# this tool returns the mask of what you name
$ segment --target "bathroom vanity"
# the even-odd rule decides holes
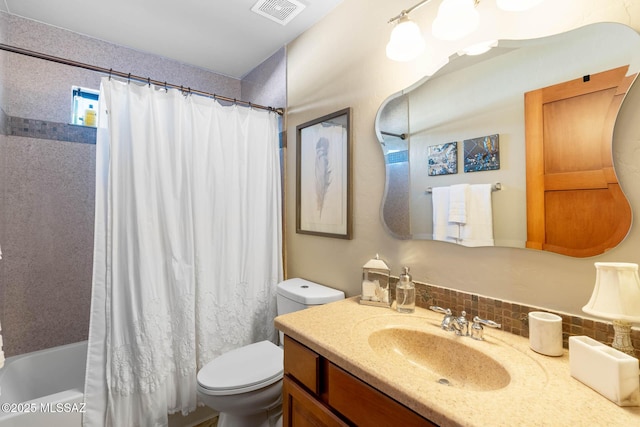
[[[360,305],[355,297],[345,300],[277,317],[275,321],[276,327],[285,333],[284,426],[339,426],[348,425],[371,426],[394,425],[419,426],[477,426],[520,425],[573,425],[640,425],[640,407],[620,407],[570,376],[568,351],[559,357],[543,356],[531,350],[527,339],[494,329],[485,329],[483,342],[457,336],[440,328],[441,315],[418,307],[414,314],[401,314],[386,308]]]
[[[331,426],[349,426],[348,421],[360,426],[373,425],[436,426],[430,421],[345,371],[324,357],[289,337],[285,336],[285,353],[283,395],[284,426],[322,425]]]

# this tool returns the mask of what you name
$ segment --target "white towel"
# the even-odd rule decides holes
[[[449,191],[449,207],[448,222],[455,223],[465,224],[467,221],[467,203],[470,184],[458,184],[450,186]]]
[[[451,224],[448,222],[449,212],[449,187],[434,187],[432,190],[432,204],[433,236],[433,240],[456,242],[458,226],[457,224]],[[455,227],[455,230],[451,227]]]
[[[467,222],[461,228],[461,244],[474,247],[481,246],[494,246],[492,208],[492,188],[491,184],[479,184],[470,186],[469,195],[467,202]]]

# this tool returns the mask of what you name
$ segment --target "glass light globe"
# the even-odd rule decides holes
[[[444,0],[439,7],[438,14],[432,24],[432,32],[435,37],[444,40],[459,40],[477,29],[479,25],[479,13],[475,8],[475,4],[474,0]]]
[[[420,29],[416,23],[410,20],[407,16],[402,16],[390,35],[390,40],[386,47],[386,53],[388,58],[397,61],[409,61],[416,58],[425,51],[426,45],[421,33]]]

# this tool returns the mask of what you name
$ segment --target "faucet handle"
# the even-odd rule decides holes
[[[438,312],[441,313],[445,315],[441,323],[441,328],[448,331],[452,330],[451,321],[453,316],[452,313],[451,309],[447,308],[447,309],[442,308],[438,306],[430,306],[430,310]]]
[[[437,306],[429,306],[430,310],[444,314],[449,316],[452,315],[452,311],[449,308],[445,309],[441,307]]]
[[[473,321],[471,328],[471,338],[478,340],[484,340],[483,335],[483,325],[488,326],[494,328],[501,328],[501,324],[499,324],[493,321],[483,319],[477,316],[474,316]]]
[[[479,324],[495,328],[501,328],[501,324],[496,323],[495,321],[487,320],[481,318],[477,316],[474,316],[473,321],[475,323],[479,323]]]

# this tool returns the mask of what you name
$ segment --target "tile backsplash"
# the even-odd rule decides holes
[[[476,315],[484,319],[492,320],[501,324],[504,331],[525,337],[529,337],[528,320],[528,313],[532,311],[544,311],[562,316],[563,332],[563,347],[568,349],[568,340],[570,336],[584,335],[608,345],[612,344],[614,333],[611,322],[596,321],[578,316],[571,315],[542,308],[524,305],[437,286],[415,281],[416,291],[416,305],[423,308],[428,308],[433,305],[451,309],[454,314],[458,314],[462,311],[467,312],[467,317],[471,318]],[[640,331],[632,329],[631,337],[635,352],[635,357],[640,359]],[[391,281],[391,293],[395,296],[395,285],[398,279],[392,276]]]

